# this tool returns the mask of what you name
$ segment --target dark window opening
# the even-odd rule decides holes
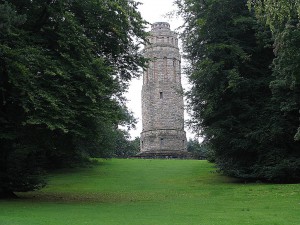
[[[163,140],[165,139],[161,138],[160,139],[160,144],[163,145]]]
[[[160,99],[163,99],[163,92],[160,92]]]

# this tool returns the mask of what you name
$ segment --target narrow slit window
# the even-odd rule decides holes
[[[163,99],[163,92],[160,92],[160,99]]]

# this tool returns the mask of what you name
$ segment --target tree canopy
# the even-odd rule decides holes
[[[298,121],[298,129],[294,136],[295,140],[300,140],[300,118],[299,114],[300,104],[300,54],[298,50],[300,46],[300,32],[299,28],[300,22],[300,1],[288,0],[281,1],[259,0],[248,0],[249,8],[253,7],[256,13],[257,18],[264,24],[270,27],[275,41],[274,44],[274,51],[276,55],[276,58],[273,63],[273,68],[275,79],[272,81],[271,86],[274,96],[278,101],[277,104],[279,104],[281,112],[285,115],[289,115],[289,117],[293,119],[291,126],[294,131],[297,119]]]
[[[226,0],[222,1],[214,0],[178,0],[179,12],[183,17],[185,22],[182,35],[184,47],[189,64],[186,71],[193,88],[188,93],[189,105],[192,110],[192,125],[194,129],[201,132],[214,154],[218,168],[226,174],[248,180],[260,180],[276,182],[292,182],[300,180],[300,159],[299,155],[300,143],[294,139],[299,123],[298,117],[299,105],[296,94],[292,90],[290,84],[289,73],[298,73],[299,60],[288,67],[280,67],[287,64],[292,57],[297,57],[296,44],[290,47],[295,50],[287,52],[285,48],[276,48],[274,53],[273,43],[277,41],[270,29],[257,19],[256,14],[247,7],[247,1]],[[277,78],[285,76],[285,83]],[[284,84],[284,90],[278,86]]]
[[[13,0],[9,1],[1,0],[0,5],[0,139],[0,192],[25,191],[39,188],[44,184],[40,176],[44,168],[54,168],[67,165],[79,161],[92,152],[104,152],[110,142],[111,132],[117,129],[118,125],[132,122],[133,118],[125,106],[122,94],[126,89],[128,81],[133,77],[138,76],[140,67],[144,67],[145,60],[139,51],[139,47],[145,40],[146,34],[144,30],[146,23],[141,17],[137,9],[138,2],[124,0],[117,1],[107,0],[103,1],[93,0],[85,1],[79,0],[69,1],[49,0],[45,1],[33,0]]]

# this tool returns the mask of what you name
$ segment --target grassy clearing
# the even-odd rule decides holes
[[[242,184],[214,172],[213,165],[205,161],[187,160],[153,160],[131,159],[114,159],[112,160],[100,160],[100,164],[92,168],[53,174],[49,179],[49,185],[40,191],[22,194],[23,199],[8,201],[0,200],[0,225],[111,225],[194,225],[300,225],[300,184],[285,185],[271,184]]]

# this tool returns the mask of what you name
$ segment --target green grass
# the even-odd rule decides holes
[[[205,161],[187,160],[153,160],[131,159],[114,159],[112,160],[101,160],[99,165],[91,168],[62,172],[54,174],[49,177],[49,185],[45,188],[36,192],[21,194],[22,199],[6,201],[8,200],[0,200],[0,225],[119,225],[236,225],[300,225],[300,184],[281,185],[277,184],[246,184],[238,183],[231,179],[216,173],[213,165]]]

